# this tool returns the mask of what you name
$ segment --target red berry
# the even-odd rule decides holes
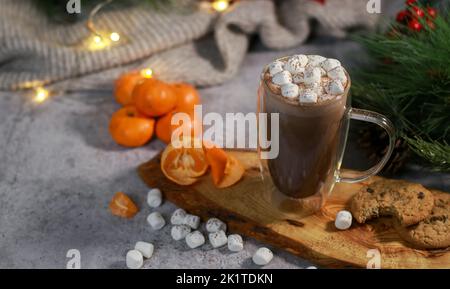
[[[432,8],[433,7],[428,7],[427,9],[428,15],[432,17],[433,18],[435,18],[437,16],[437,12],[436,9]]]
[[[416,6],[414,6],[412,7],[413,11],[413,15],[417,17],[417,18],[421,18],[425,16],[425,12],[420,8]]]
[[[417,3],[417,0],[406,0],[406,5],[412,6]]]
[[[408,22],[408,26],[411,30],[416,31],[421,31],[422,29],[423,28],[421,23],[416,19],[412,19]]]
[[[398,13],[396,17],[396,21],[402,23],[406,21],[410,15],[409,11],[407,10],[403,10]]]
[[[427,20],[427,24],[430,29],[434,30],[435,29],[435,25],[433,21],[431,20]]]

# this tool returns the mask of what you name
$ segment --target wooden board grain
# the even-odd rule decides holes
[[[165,178],[160,169],[160,155],[138,167],[139,174],[146,184],[152,187],[158,187],[163,191],[165,198],[192,213],[201,216],[204,220],[210,217],[218,217],[227,223],[230,231],[239,233],[268,243],[323,266],[332,268],[349,267],[366,267],[368,262],[372,258],[369,250],[378,250],[381,255],[381,268],[450,268],[450,249],[429,251],[413,249],[408,244],[401,240],[393,228],[390,220],[386,218],[373,221],[367,224],[353,224],[349,230],[339,232],[334,226],[334,217],[339,210],[348,209],[349,200],[363,185],[380,178],[374,177],[363,183],[353,184],[337,183],[321,212],[306,217],[291,211],[283,210],[273,204],[267,197],[267,183],[261,182],[257,156],[255,152],[242,152],[232,151],[231,153],[245,165],[246,171],[244,178],[233,187],[219,190],[214,187],[208,173],[192,186],[180,186]]]

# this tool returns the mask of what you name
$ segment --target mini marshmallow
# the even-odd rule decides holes
[[[341,211],[339,211],[336,216],[335,223],[336,228],[340,230],[344,230],[349,229],[352,223],[352,215],[349,211],[343,210]]]
[[[272,75],[272,77],[276,74],[282,71],[283,71],[284,63],[280,61],[275,61],[270,64],[269,63],[268,70],[271,77]]]
[[[197,230],[187,234],[185,239],[188,246],[192,249],[196,248],[204,244],[205,242],[205,238],[201,232]]]
[[[327,93],[331,94],[332,95],[338,95],[344,93],[345,89],[343,85],[340,81],[332,80],[329,84],[326,88],[327,88]]]
[[[135,244],[135,250],[139,251],[145,258],[149,258],[153,255],[154,249],[154,245],[150,243],[141,241],[140,241]]]
[[[149,214],[147,218],[147,221],[154,230],[158,230],[164,227],[166,223],[162,215],[158,212],[154,212],[150,214]]]
[[[252,258],[253,262],[257,265],[265,265],[269,263],[273,258],[273,254],[270,249],[263,247],[261,248],[259,248],[255,253]]]
[[[142,253],[137,250],[131,250],[127,252],[126,257],[126,266],[130,269],[138,269],[142,267],[143,263],[143,257]]]
[[[200,217],[194,215],[188,214],[187,213],[184,219],[183,224],[188,226],[192,228],[193,229],[197,229],[199,227],[200,223]]]
[[[323,69],[327,72],[332,70],[337,67],[341,66],[341,62],[335,59],[331,59],[331,58],[324,61],[320,64]]]
[[[243,240],[241,236],[237,234],[233,234],[228,236],[228,248],[230,251],[237,252],[242,251],[244,246],[243,244]]]
[[[308,62],[308,60],[307,56],[303,55],[295,55],[291,57],[290,57],[286,63],[284,67],[284,69],[288,71],[292,74],[294,74],[304,72],[304,68]]]
[[[217,248],[227,244],[227,237],[224,231],[221,230],[213,233],[211,233],[209,235],[209,240],[211,244],[214,248]]]
[[[299,94],[299,88],[296,84],[290,83],[289,83],[281,86],[281,92],[282,96],[289,98],[297,98]]]
[[[191,231],[191,229],[189,226],[185,225],[174,225],[173,227],[172,225],[171,234],[172,238],[177,241],[182,239],[186,237]]]
[[[316,83],[320,83],[322,74],[321,73],[321,69],[317,67],[313,67],[315,68],[310,68],[305,71],[304,77],[304,81],[305,85],[312,85]]]
[[[147,195],[147,202],[149,206],[154,208],[160,206],[162,202],[162,195],[160,190],[156,188],[154,188],[149,191]]]
[[[325,57],[317,55],[308,55],[308,65],[313,66],[319,66],[321,62],[325,61],[326,59]]]
[[[226,232],[227,228],[227,225],[223,222],[220,220],[216,218],[210,218],[206,223],[206,230],[211,233],[217,232],[221,230],[225,232]]]
[[[316,103],[318,98],[318,97],[317,93],[310,89],[305,89],[301,95],[300,93],[299,99],[300,103]]]
[[[176,210],[175,210],[171,217],[171,220],[170,220],[173,225],[180,225],[184,224],[184,220],[186,215],[186,211],[180,208]]]
[[[327,75],[327,71],[324,69],[320,67],[319,68],[321,72],[321,76],[324,77],[328,76]]]
[[[272,77],[272,82],[277,85],[282,85],[287,83],[291,83],[292,82],[292,78],[291,74],[287,71],[283,71],[276,74]]]
[[[347,78],[343,67],[341,66],[338,67],[332,70],[327,73],[328,77],[334,80],[339,80],[341,83],[346,84],[347,80]]]
[[[304,73],[297,73],[299,74],[294,74],[292,77],[293,83],[298,84],[303,83],[304,81]]]

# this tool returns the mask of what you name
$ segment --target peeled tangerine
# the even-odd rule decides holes
[[[210,146],[204,148],[200,140],[196,138],[183,138],[180,147],[176,147],[172,143],[167,146],[162,155],[161,160],[161,169],[166,177],[178,184],[183,185],[190,185],[194,183],[207,171],[209,165],[211,167],[211,175],[215,186],[219,188],[225,188],[233,185],[239,181],[244,175],[245,169],[236,158],[228,154],[223,150],[219,148]]]
[[[197,181],[197,178],[203,175],[208,170],[208,164],[201,143],[196,143],[196,140],[190,140],[183,139],[182,143],[178,143],[179,146],[175,146],[172,143],[167,146],[162,155],[161,160],[161,169],[165,176],[176,183],[182,185],[190,185]]]
[[[225,151],[221,149],[216,147],[210,148],[205,148],[206,153],[206,157],[211,167],[211,173],[214,185],[219,188],[225,188],[233,185],[239,181],[243,177],[245,170],[241,163],[234,157],[225,153]]]

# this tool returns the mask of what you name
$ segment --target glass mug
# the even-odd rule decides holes
[[[352,108],[349,93],[351,85],[351,81],[347,72],[348,83],[342,96],[334,99],[319,103],[300,105],[273,92],[268,86],[269,80],[265,79],[267,67],[262,73],[260,86],[258,92],[258,112],[267,113],[267,121],[258,123],[258,150],[261,163],[262,180],[272,204],[277,203],[279,209],[290,210],[298,214],[300,208],[304,214],[313,213],[321,208],[330,194],[335,184],[339,182],[354,183],[362,181],[378,173],[384,166],[390,157],[394,147],[395,130],[393,125],[384,115],[371,111]],[[340,170],[348,136],[349,124],[351,119],[359,120],[376,124],[380,126],[387,131],[389,138],[389,146],[386,153],[379,163],[367,170],[353,175],[345,175]],[[262,139],[273,142],[272,137],[278,137],[278,155],[274,157],[260,157],[264,153],[273,149],[269,146],[263,149]],[[278,113],[278,124],[276,128],[272,126],[272,113]],[[278,129],[278,134],[274,133],[273,129]],[[270,179],[265,178],[266,175],[270,175]]]

